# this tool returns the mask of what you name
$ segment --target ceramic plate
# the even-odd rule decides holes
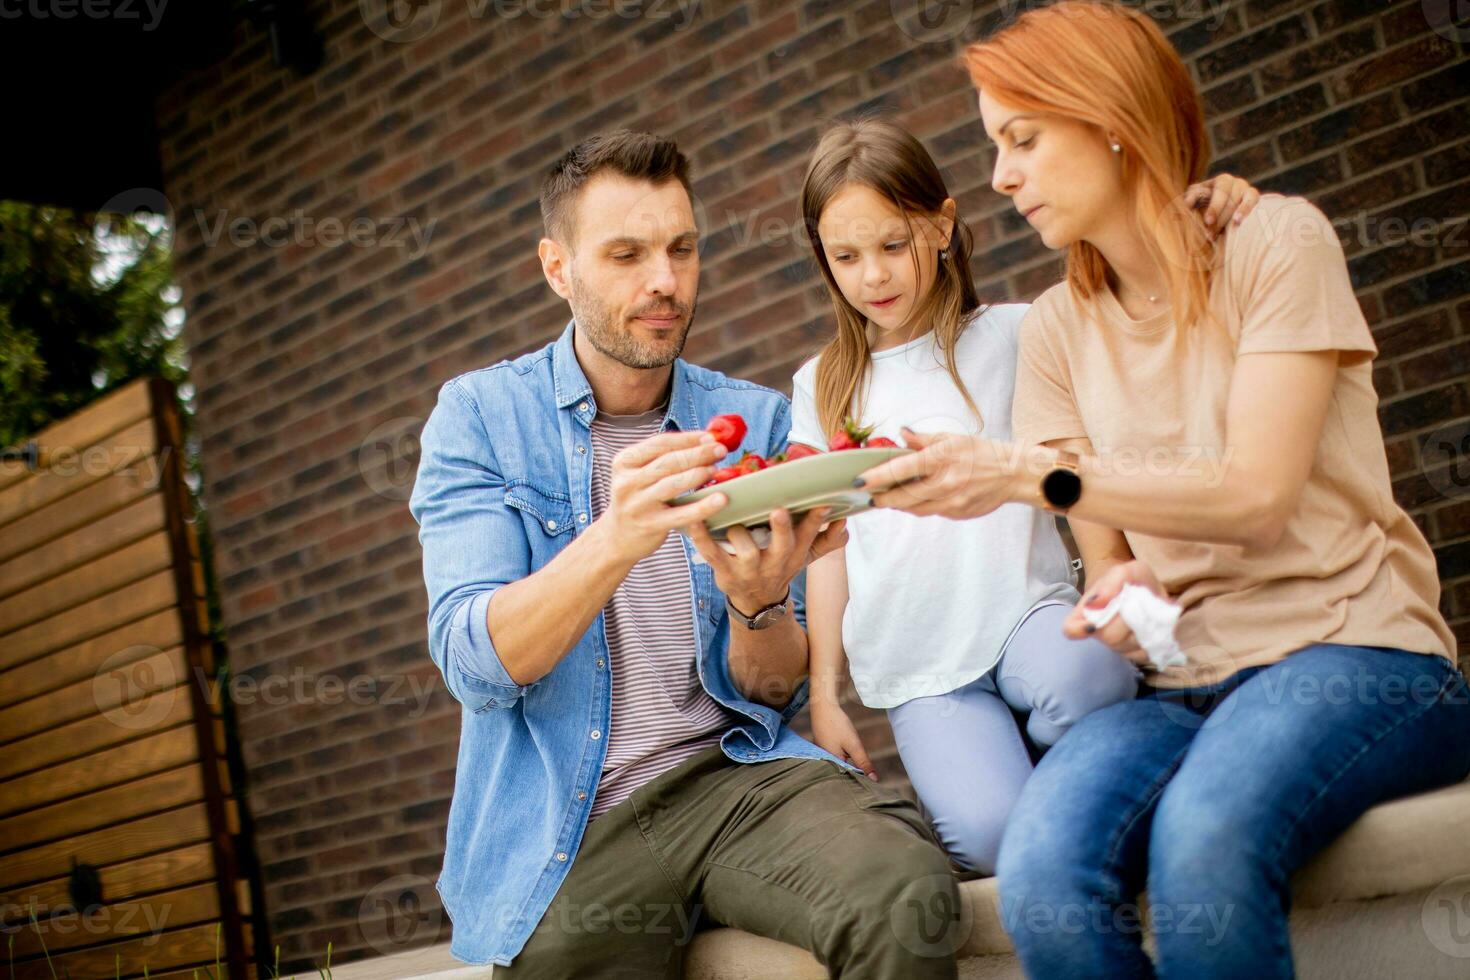
[[[755,529],[767,524],[771,512],[778,507],[788,508],[795,522],[805,512],[819,506],[833,506],[828,520],[835,520],[870,509],[872,504],[870,492],[852,487],[853,478],[890,459],[915,451],[910,449],[881,447],[827,452],[787,462],[716,485],[684,493],[670,502],[676,505],[691,503],[719,491],[728,497],[727,504],[705,522],[715,540],[723,540],[726,530],[738,524]],[[761,536],[757,536],[757,544],[763,547]]]

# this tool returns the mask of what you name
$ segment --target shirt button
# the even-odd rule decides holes
[[[557,522],[554,520],[547,520],[547,527],[550,529],[555,530],[557,526]]]
[[[577,448],[578,453],[585,455],[587,451],[585,446],[579,445]]]
[[[585,791],[578,791],[577,798],[579,801],[587,799],[587,795]]]
[[[586,523],[587,519],[587,513],[580,513],[578,516],[578,521],[581,523]]]
[[[565,862],[569,856],[564,852],[558,852],[556,855],[556,860],[560,862]]]
[[[605,661],[603,658],[599,658],[596,662],[597,668],[603,668],[605,665]]]
[[[705,609],[705,601],[702,599],[698,599],[698,609]]]
[[[591,733],[591,737],[593,740],[597,740],[601,738],[601,734],[600,730],[593,730]]]
[[[579,405],[579,410],[584,412],[588,411],[590,407],[588,402],[584,401]]]

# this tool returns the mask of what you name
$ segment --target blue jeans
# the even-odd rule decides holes
[[[1138,699],[1102,709],[1084,718],[1043,757],[1021,794],[1001,846],[998,868],[1003,920],[1029,978],[1109,977],[1274,978],[1294,975],[1288,931],[1291,874],[1371,807],[1381,802],[1451,784],[1470,773],[1470,704],[1465,677],[1442,657],[1391,649],[1322,644],[1301,649],[1275,665],[1246,669],[1217,685],[1180,691],[1145,689]],[[1146,887],[1158,962],[1143,953],[1137,896]]]
[[[1071,640],[1062,635],[1061,624],[1073,607],[1052,603],[1032,610],[1009,638],[999,663],[971,683],[945,694],[915,698],[887,710],[899,755],[916,793],[951,859],[965,870],[992,876],[1004,828],[1023,786],[1033,770],[1031,752],[1011,711],[1026,712],[1026,735],[1039,749],[1054,745],[1076,721],[1099,708],[1136,696],[1139,673],[1132,664],[1097,639]]]

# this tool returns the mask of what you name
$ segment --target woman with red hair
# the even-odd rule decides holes
[[[1052,249],[1067,250],[1067,279],[1038,298],[1022,324],[1011,443],[947,434],[906,436],[920,450],[864,474],[880,506],[969,519],[1016,501],[1067,514],[1087,567],[1090,586],[1063,626],[1070,637],[1098,636],[1145,670],[1139,697],[1087,715],[1047,753],[1022,791],[1001,845],[998,868],[1005,921],[1030,977],[1291,977],[1293,970],[1287,922],[1290,874],[1376,803],[1462,780],[1470,771],[1470,696],[1455,661],[1456,640],[1440,613],[1435,558],[1421,531],[1393,498],[1370,369],[1376,346],[1353,293],[1341,246],[1329,220],[1305,199],[1268,194],[1230,235],[1218,236],[1182,201],[1187,186],[1203,177],[1210,156],[1199,95],[1178,55],[1148,16],[1114,4],[1065,2],[1031,11],[965,53],[987,135],[996,144],[993,182]],[[1138,897],[1146,888],[1157,954],[1143,952]],[[1157,599],[1178,605],[1172,652]],[[1128,621],[1149,632],[1146,654]]]

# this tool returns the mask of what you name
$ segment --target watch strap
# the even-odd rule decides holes
[[[784,615],[785,608],[790,598],[790,589],[788,585],[787,592],[780,601],[761,608],[751,615],[747,615],[739,609],[726,597],[726,605],[731,614],[736,617],[749,629],[759,629],[780,617],[771,617],[765,615],[774,610],[781,609]]]

